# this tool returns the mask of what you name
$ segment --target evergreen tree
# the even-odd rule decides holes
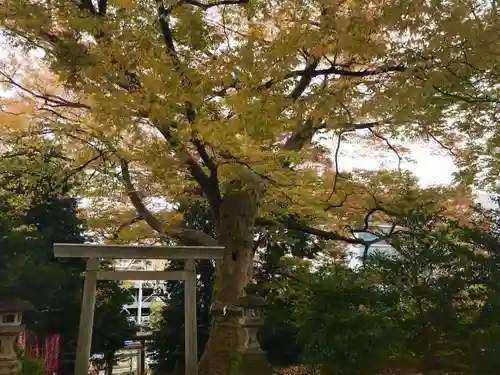
[[[3,154],[0,163],[0,299],[20,298],[30,301],[35,307],[35,311],[26,314],[25,321],[28,330],[33,331],[42,340],[46,335],[56,333],[61,336],[61,373],[73,373],[73,366],[83,287],[82,273],[85,269],[85,261],[78,259],[55,259],[53,252],[53,243],[81,243],[85,242],[85,224],[78,216],[78,200],[70,195],[73,185],[78,182],[73,176],[66,160],[56,153],[49,152],[54,145],[46,143],[18,146],[9,153]],[[121,310],[122,306],[127,300],[127,294],[113,281],[99,287],[96,314],[93,345],[95,349],[114,353],[134,331]],[[11,159],[10,154],[16,154],[16,159]]]

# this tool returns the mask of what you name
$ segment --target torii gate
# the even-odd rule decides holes
[[[185,325],[185,375],[197,375],[197,349],[196,282],[195,259],[210,260],[217,260],[222,259],[225,247],[209,246],[156,246],[122,245],[76,244],[65,244],[55,243],[54,248],[54,254],[56,258],[87,258],[87,262],[78,335],[75,369],[75,375],[88,375],[88,367],[91,351],[91,343],[94,315],[97,280],[181,280],[185,282],[185,298],[184,303]],[[150,259],[185,260],[184,270],[146,271],[103,271],[99,269],[101,259]]]

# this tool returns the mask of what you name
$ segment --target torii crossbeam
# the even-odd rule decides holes
[[[185,319],[185,375],[197,375],[197,352],[196,281],[195,260],[218,260],[223,258],[224,247],[209,246],[157,246],[123,245],[75,244],[63,244],[55,243],[54,248],[54,255],[58,258],[86,258],[87,262],[79,327],[75,368],[75,375],[88,375],[88,368],[91,351],[91,342],[93,326],[95,303],[97,280],[181,280],[185,282],[185,299],[184,303]],[[100,261],[104,259],[150,259],[185,260],[184,270],[146,271],[100,271]]]

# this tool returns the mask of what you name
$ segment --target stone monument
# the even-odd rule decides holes
[[[18,336],[24,329],[23,325],[21,324],[23,312],[31,310],[34,308],[30,302],[18,299],[11,299],[13,300],[0,301],[0,375],[19,375],[21,372],[21,363],[17,355],[15,348],[16,340]]]
[[[273,373],[272,368],[268,362],[266,353],[261,348],[257,338],[258,331],[263,326],[264,320],[261,312],[266,305],[264,298],[251,294],[240,298],[238,303],[243,309],[243,314],[240,319],[240,323],[244,331],[244,336],[238,366],[238,370],[236,375],[269,375]]]

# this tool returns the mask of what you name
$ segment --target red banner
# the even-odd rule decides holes
[[[27,331],[20,333],[18,340],[18,345],[24,349],[24,355],[29,358],[40,360],[44,361],[44,367],[46,375],[57,373],[59,366],[60,344],[60,335],[56,334],[50,335],[45,338],[43,346],[40,348],[38,339],[34,333]]]
[[[44,362],[46,374],[52,374],[57,372],[59,365],[59,344],[60,338],[58,334],[55,334],[50,336],[46,337],[44,345]]]
[[[24,352],[26,345],[26,335],[24,331],[23,331],[19,334],[18,339],[18,341],[17,341],[19,348],[23,349]]]

